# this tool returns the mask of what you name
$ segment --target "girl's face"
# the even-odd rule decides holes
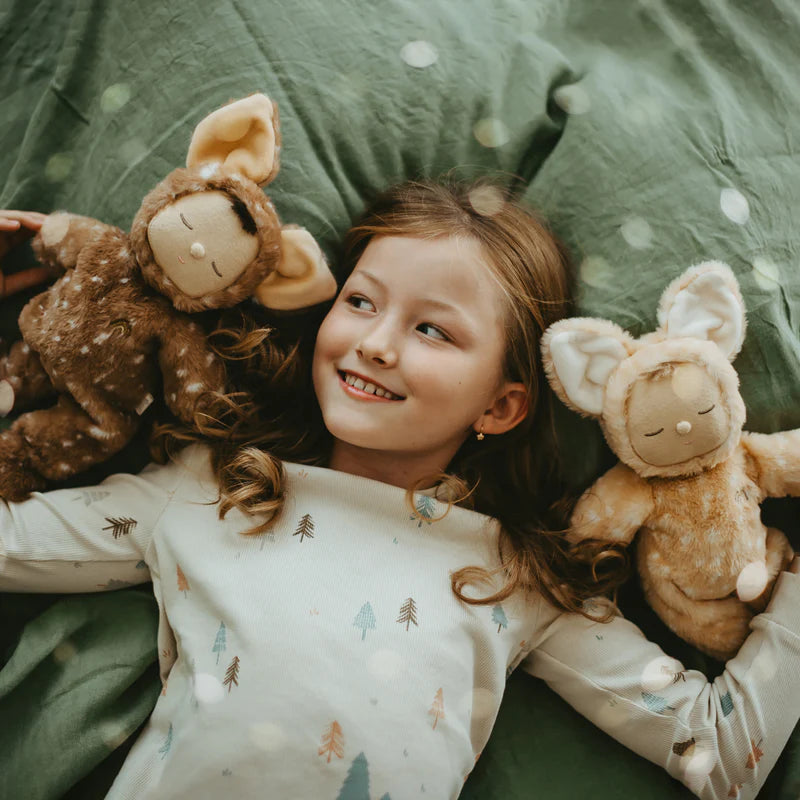
[[[467,436],[480,426],[481,418],[505,391],[502,370],[505,346],[501,297],[476,241],[444,237],[432,239],[389,236],[372,238],[319,330],[313,359],[313,382],[326,427],[335,439],[334,447],[347,446],[399,458],[421,458],[433,468],[444,469]]]

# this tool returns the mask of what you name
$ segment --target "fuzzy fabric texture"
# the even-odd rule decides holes
[[[611,321],[579,318],[557,321],[545,334],[542,345],[546,374],[559,399],[578,412],[598,419],[608,444],[621,461],[586,490],[575,507],[568,536],[572,545],[587,540],[627,545],[636,538],[636,563],[646,600],[672,630],[699,649],[722,661],[734,655],[748,634],[750,619],[766,607],[779,572],[788,566],[795,552],[782,532],[763,526],[759,506],[766,497],[800,496],[800,429],[768,435],[742,432],[746,413],[732,361],[741,348],[746,328],[745,308],[736,279],[727,265],[707,261],[686,271],[665,289],[658,310],[659,328],[635,340]]]
[[[224,366],[209,348],[203,329],[146,284],[125,232],[85,217],[61,214],[51,216],[33,240],[33,249],[42,263],[67,269],[64,275],[25,306],[18,320],[23,339],[0,362],[0,373],[15,389],[16,408],[41,404],[57,393],[57,405],[21,414],[0,437],[0,496],[15,501],[53,481],[64,479],[108,458],[128,443],[138,428],[140,416],[160,390],[164,392],[168,407],[181,420],[191,425],[198,402],[205,392],[224,390]]]

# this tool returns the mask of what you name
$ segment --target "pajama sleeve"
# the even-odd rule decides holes
[[[0,592],[87,592],[115,589],[151,580],[146,555],[158,520],[171,501],[184,470],[179,456],[178,462],[163,466],[151,465],[137,475],[123,474],[113,475],[97,486],[75,489],[62,489],[44,493],[34,493],[26,502],[10,503],[0,500]]]
[[[664,768],[703,800],[753,800],[777,760],[800,716],[800,574],[781,572],[768,610],[751,620],[751,633],[723,673],[711,682],[700,671],[688,670],[647,639],[637,627],[618,614],[610,623],[595,623],[578,614],[560,613],[543,602],[532,649],[521,665],[527,672],[543,680],[584,716],[627,747]]]

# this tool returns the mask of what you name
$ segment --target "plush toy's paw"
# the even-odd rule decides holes
[[[13,388],[9,382],[5,380],[0,380],[0,417],[5,417],[13,409],[15,400],[15,393]]]
[[[25,500],[31,492],[41,490],[46,487],[46,480],[32,468],[25,455],[24,443],[19,436],[12,431],[7,431],[0,435],[0,498],[14,502]]]
[[[737,596],[741,601],[746,603],[754,600],[760,596],[766,588],[769,580],[769,572],[765,561],[755,561],[746,565],[742,570],[737,578],[736,587]]]

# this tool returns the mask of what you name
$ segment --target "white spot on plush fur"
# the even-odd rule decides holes
[[[109,338],[111,334],[107,332],[103,332],[93,339],[94,344],[101,344]]]
[[[755,599],[760,596],[766,587],[769,577],[767,567],[765,561],[754,561],[746,565],[739,574],[736,585],[737,596],[744,602],[748,602]]]
[[[99,262],[100,265],[104,265],[108,264],[108,260],[106,259],[101,259]]]
[[[206,357],[206,363],[207,365],[211,365],[214,361],[215,360],[215,356],[213,353],[209,353]]]
[[[217,173],[219,167],[219,163],[211,163],[203,166],[200,171],[200,175],[205,179],[209,179],[210,178]]]
[[[185,369],[177,369],[176,372],[177,377],[185,377],[188,373],[189,372]]]
[[[179,354],[178,352],[179,357],[183,357],[186,353],[188,348],[184,347],[180,349]]]
[[[190,384],[185,387],[188,393],[195,393],[200,391],[204,388],[204,384],[200,382],[196,382]]]
[[[121,278],[119,282],[122,284],[128,283],[129,282],[129,278],[125,277],[126,278]]]
[[[74,441],[70,440],[63,440],[61,444],[62,444],[62,447],[67,448],[71,447],[74,445]]]
[[[91,279],[93,282],[97,283],[101,282],[102,279],[98,276],[92,276]]]
[[[58,469],[60,473],[65,474],[69,473],[71,469],[70,465],[62,462],[58,465]]]
[[[105,431],[97,426],[91,426],[88,431],[88,432],[93,438],[107,440],[113,438],[115,434]]]
[[[82,287],[82,285],[78,283],[77,283],[72,287],[74,291],[81,291]]]
[[[58,336],[54,336],[53,338],[55,342],[59,342],[61,341],[61,337],[57,335]]]
[[[127,258],[129,254],[129,252],[127,248],[122,248],[119,252],[119,256],[122,258]]]
[[[89,347],[85,345],[80,348],[80,352],[83,354],[88,354],[89,350]]]
[[[30,348],[27,344],[23,344],[21,348],[22,353],[27,354],[30,352]]]
[[[133,358],[133,362],[137,364],[138,364],[142,363],[144,359],[144,355],[143,354],[139,354]]]

